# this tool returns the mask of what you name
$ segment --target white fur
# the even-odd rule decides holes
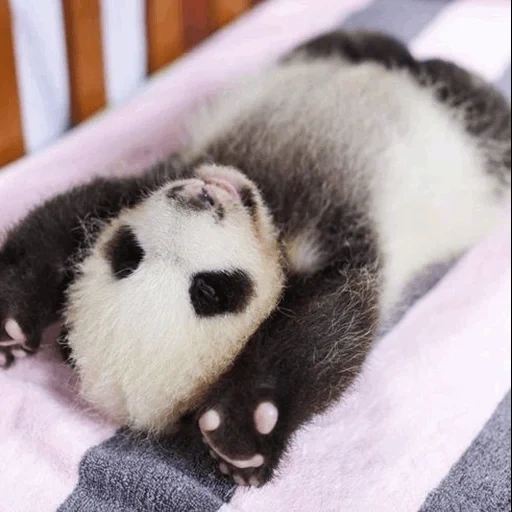
[[[496,182],[486,173],[484,157],[476,144],[447,110],[436,102],[433,97],[410,80],[387,74],[379,79],[379,87],[396,93],[391,96],[400,106],[387,103],[381,109],[381,115],[399,114],[399,125],[389,132],[388,148],[380,158],[382,173],[374,182],[372,215],[381,239],[381,246],[385,259],[384,285],[382,304],[384,314],[389,314],[399,299],[404,288],[414,276],[430,264],[447,261],[463,252],[489,232],[503,214],[505,200],[501,201],[496,198]]]
[[[324,261],[321,247],[317,239],[317,235],[312,231],[303,231],[293,238],[287,241],[286,246],[286,252],[288,259],[288,263],[292,271],[301,274],[313,274],[320,268]]]

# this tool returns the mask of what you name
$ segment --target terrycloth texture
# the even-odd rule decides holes
[[[80,484],[63,506],[59,508],[59,512],[77,512],[82,511],[107,512],[150,511],[154,512],[189,511],[213,512],[219,509],[224,502],[229,500],[234,490],[232,483],[226,479],[217,477],[217,463],[206,455],[204,446],[198,437],[183,435],[177,440],[155,444],[135,439],[127,432],[121,432],[90,452],[80,466]]]
[[[62,363],[55,346],[46,344],[36,358],[26,360],[7,372],[0,369],[0,452],[2,456],[0,464],[0,512],[10,512],[53,511],[67,496],[77,481],[77,466],[85,450],[113,434],[115,428],[108,425],[92,412],[87,410],[78,400],[72,370]]]
[[[506,225],[467,257],[378,344],[356,389],[336,408],[300,434],[277,483],[259,490],[237,490],[225,510],[260,511],[417,511],[429,493],[444,479],[479,433],[510,386],[510,225]],[[79,129],[48,150],[0,172],[0,229],[21,218],[32,205],[96,174],[124,174],[139,170],[176,147],[181,134],[178,121],[199,99],[243,73],[263,64],[310,36],[337,25],[377,27],[397,33],[420,55],[441,54],[480,70],[490,79],[510,90],[510,3],[506,0],[466,0],[452,3],[441,0],[277,0],[268,2],[165,73],[133,101]],[[54,350],[49,348],[34,360],[24,361],[8,372],[0,372],[0,451],[0,512],[54,511],[76,485],[80,460],[84,452],[115,432],[77,402],[70,371],[59,362]],[[216,510],[231,497],[234,488],[214,471],[205,449],[182,440],[163,447],[129,442],[124,435],[118,435],[89,452],[80,464],[80,484],[61,510],[76,511]],[[510,485],[499,488],[504,496],[510,496]]]
[[[511,396],[509,392],[481,433],[449,475],[435,491],[430,495],[421,509],[421,512],[453,511],[476,512],[483,511],[490,512],[509,511],[511,507],[511,496],[509,490],[511,475]]]

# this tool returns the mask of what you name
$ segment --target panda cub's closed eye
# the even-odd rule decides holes
[[[123,279],[129,277],[139,266],[144,256],[144,251],[132,229],[128,226],[122,226],[115,234],[106,247],[106,253],[112,269],[114,276],[119,279]]]
[[[197,315],[207,317],[230,313],[239,313],[243,311],[249,302],[254,291],[252,280],[245,271],[239,270],[229,271],[211,271],[198,273],[193,276],[189,292],[192,305]]]

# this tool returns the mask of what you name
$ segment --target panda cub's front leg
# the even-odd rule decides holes
[[[62,255],[58,248],[46,243],[45,237],[53,240],[51,224],[44,231],[39,225],[39,221],[47,212],[41,211],[33,214],[10,233],[4,246],[0,251],[0,367],[8,367],[18,358],[33,354],[39,349],[43,330],[51,323],[56,320],[65,285],[69,278],[66,267],[62,263]]]
[[[232,369],[218,383],[203,403],[197,415],[200,430],[212,456],[218,460],[221,472],[232,477],[237,484],[259,486],[270,480],[278,467],[294,433],[315,415],[324,411],[337,400],[350,385],[359,372],[374,339],[378,321],[377,291],[378,281],[376,273],[370,266],[331,271],[289,286],[280,306],[250,341]]]
[[[85,247],[95,235],[102,223],[118,213],[122,207],[132,205],[144,192],[143,181],[134,179],[110,180],[98,179],[87,185],[77,187],[48,201],[34,210],[7,234],[4,244],[0,249],[0,367],[8,367],[18,358],[35,353],[39,349],[43,330],[58,319],[67,287],[74,277],[75,265]]]

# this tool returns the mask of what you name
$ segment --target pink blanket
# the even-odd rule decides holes
[[[505,225],[464,259],[446,278],[411,310],[404,320],[378,344],[357,387],[337,408],[300,433],[279,481],[260,490],[237,490],[225,511],[382,511],[417,510],[474,440],[510,387],[510,308],[511,280],[510,223],[504,219]],[[175,148],[180,138],[179,120],[199,99],[243,73],[273,59],[302,40],[371,9],[373,0],[269,1],[153,80],[134,100],[87,123],[44,152],[14,164],[0,172],[0,231],[22,217],[28,209],[50,196],[98,174],[108,175],[134,173]],[[54,511],[77,485],[79,463],[87,449],[109,437],[115,430],[76,399],[72,371],[61,363],[55,349],[49,344],[36,358],[23,361],[0,375],[0,512]],[[440,54],[483,72],[489,80],[498,81],[510,64],[510,3],[505,0],[466,0],[452,2],[423,27],[410,41],[412,50],[421,55]]]

